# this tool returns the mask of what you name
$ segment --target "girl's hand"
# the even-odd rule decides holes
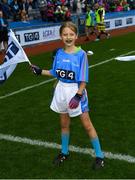
[[[41,75],[42,71],[42,69],[37,66],[32,64],[31,67],[32,72],[37,75]]]
[[[81,95],[77,93],[76,93],[74,97],[70,100],[69,105],[70,109],[74,109],[78,107],[79,105],[80,100],[81,102],[82,95]]]

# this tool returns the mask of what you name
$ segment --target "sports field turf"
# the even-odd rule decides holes
[[[115,57],[121,55],[135,55],[135,33],[131,33],[126,35],[112,38],[97,42],[87,43],[81,47],[86,50],[91,50],[94,52],[94,56],[89,56],[90,74],[90,81],[87,87],[89,99],[90,110],[90,115],[93,123],[96,128],[102,144],[102,147],[106,157],[105,162],[106,163],[105,168],[99,171],[93,171],[91,166],[94,159],[89,152],[87,148],[91,148],[90,142],[80,122],[79,118],[73,118],[71,122],[71,133],[70,144],[72,145],[69,159],[60,167],[55,167],[52,163],[53,159],[59,151],[60,137],[60,131],[59,118],[58,114],[52,112],[49,108],[53,92],[53,85],[56,80],[47,81],[51,79],[47,77],[38,77],[32,74],[27,63],[19,64],[13,74],[4,84],[0,86],[0,112],[1,116],[0,121],[0,178],[3,179],[9,178],[28,179],[32,178],[69,179],[78,179],[82,178],[89,179],[94,179],[98,178],[111,179],[124,178],[131,179],[135,178],[135,61],[129,62],[119,62],[113,59]],[[51,52],[32,57],[29,57],[32,63],[46,69],[50,68],[52,63],[51,56]]]

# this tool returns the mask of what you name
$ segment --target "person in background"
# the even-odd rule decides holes
[[[20,6],[19,2],[17,0],[13,0],[10,5],[11,11],[13,15],[13,21],[20,21],[21,19],[20,12],[21,14]]]
[[[102,35],[106,35],[107,38],[111,37],[110,36],[110,34],[106,32],[105,28],[105,24],[104,20],[105,16],[105,10],[103,5],[99,5],[97,2],[95,5],[95,11],[96,25],[98,31],[98,35],[96,39],[96,41],[100,40],[100,39]]]
[[[129,3],[128,5],[127,0],[122,0],[121,3],[123,7],[124,12],[125,11],[129,11],[130,10]]]
[[[92,8],[89,7],[91,6],[87,6],[87,9],[85,23],[85,29],[86,37],[86,41],[89,40],[90,40],[90,39],[89,35],[96,34],[97,37],[97,34],[95,26],[95,22],[94,18],[95,20],[94,11],[93,13]]]
[[[67,9],[69,8],[65,6],[64,11],[64,21],[71,21],[72,20],[71,17],[71,13],[69,9]]]
[[[3,13],[0,9],[0,50],[2,53],[2,44],[3,42],[4,52],[7,50],[8,42],[8,24],[7,20],[3,17]]]
[[[64,12],[61,7],[62,6],[57,6],[55,12],[54,13],[55,17],[55,21],[58,22],[62,22],[64,19]]]
[[[42,75],[53,76],[57,78],[58,80],[50,107],[53,111],[60,114],[61,134],[61,142],[62,146],[61,151],[58,155],[53,161],[54,165],[59,166],[68,159],[69,155],[69,147],[70,125],[71,117],[80,116],[81,121],[89,137],[95,152],[96,158],[93,165],[94,170],[100,169],[104,167],[104,155],[101,148],[98,136],[89,116],[88,100],[86,88],[86,84],[88,83],[88,61],[86,52],[81,48],[76,46],[75,43],[78,36],[76,35],[78,34],[76,25],[71,22],[65,22],[60,28],[60,36],[65,46],[63,50],[63,48],[58,49],[54,58],[53,65],[51,70],[47,70],[43,69],[43,70],[37,66],[31,64],[32,71],[37,75]]]
[[[0,5],[2,5],[1,9],[3,13],[4,18],[8,19],[12,18],[11,8],[10,7],[7,0],[2,0],[2,4]]]
[[[80,0],[77,0],[77,6],[76,13],[79,17],[81,13],[82,15],[82,5]]]
[[[19,4],[20,11],[20,15],[21,21],[23,21],[24,22],[29,20],[28,16],[29,2],[25,0],[21,0]]]
[[[43,21],[47,21],[47,1],[45,0],[38,0],[38,5],[41,16],[41,18]]]
[[[46,14],[47,18],[47,22],[55,22],[55,17],[54,12],[55,14],[54,5],[50,4],[47,5],[47,10]]]

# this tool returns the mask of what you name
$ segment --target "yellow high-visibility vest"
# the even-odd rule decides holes
[[[86,15],[86,21],[85,22],[86,26],[91,26],[92,20],[90,12],[87,12]]]
[[[103,7],[98,8],[95,12],[96,22],[97,23],[104,23],[104,19],[105,11]],[[99,11],[103,11],[102,15],[100,17]]]

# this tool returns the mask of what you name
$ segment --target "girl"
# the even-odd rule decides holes
[[[96,158],[93,165],[93,169],[98,169],[104,167],[104,156],[101,150],[100,144],[95,128],[94,128],[89,116],[88,100],[87,93],[85,88],[88,81],[88,62],[86,52],[79,47],[75,47],[75,42],[77,38],[77,27],[71,22],[65,22],[60,28],[60,36],[65,45],[64,49],[58,49],[54,59],[53,66],[51,70],[43,70],[38,67],[34,65],[31,66],[34,73],[38,75],[47,75],[56,77],[58,80],[58,82],[55,89],[53,98],[50,107],[52,110],[60,114],[62,148],[60,153],[54,160],[54,165],[59,165],[64,162],[68,158],[69,154],[69,150],[68,148],[69,144],[70,124],[70,117],[80,116],[81,121],[90,139],[96,154]]]

